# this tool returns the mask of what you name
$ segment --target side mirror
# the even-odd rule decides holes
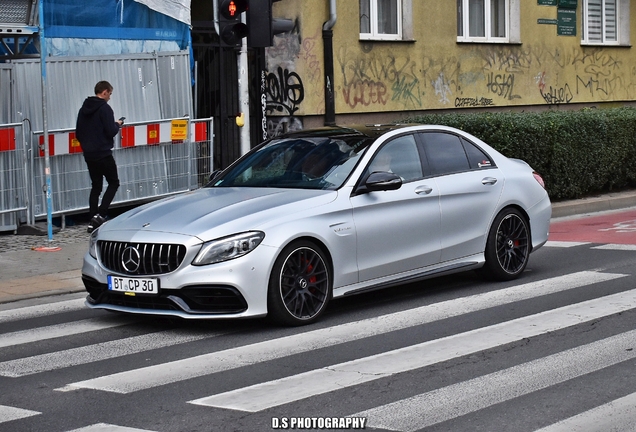
[[[359,187],[355,194],[360,194],[369,192],[395,190],[399,189],[402,185],[402,180],[400,176],[390,172],[372,172]]]

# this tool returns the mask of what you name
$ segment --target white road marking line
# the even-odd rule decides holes
[[[73,430],[67,432],[153,432],[145,429],[141,429],[119,426],[110,424],[102,423],[96,424]]]
[[[605,245],[601,245],[593,247],[590,249],[601,250],[608,250],[629,251],[636,251],[636,245],[626,244],[603,244]]]
[[[561,241],[547,241],[544,246],[550,247],[567,248],[573,247],[590,244],[589,242],[581,242]]]
[[[594,432],[601,431],[624,432],[633,432],[635,428],[636,416],[636,392],[629,395],[600,406],[536,431],[537,432]]]
[[[415,326],[488,308],[627,276],[622,274],[600,273],[592,271],[585,271],[456,299],[404,311],[295,335],[166,363],[105,376],[70,384],[56,390],[61,391],[70,391],[82,388],[87,388],[124,394],[185,380],[318,349]]]
[[[86,308],[84,304],[84,298],[79,299],[70,300],[53,303],[30,306],[14,309],[0,311],[0,323],[50,315],[80,310]]]
[[[50,353],[2,362],[0,362],[0,376],[11,377],[19,377],[62,368],[104,360],[184,343],[218,336],[223,333],[196,334],[182,330],[170,330],[137,336]]]
[[[12,407],[8,406],[0,405],[0,423],[16,420],[33,416],[41,414],[40,412]]]
[[[358,413],[351,417],[366,417],[370,427],[405,432],[415,431],[510,400],[625,361],[636,358],[636,331],[631,331],[499,371]],[[632,428],[636,408],[631,400],[631,424]],[[566,429],[548,429],[552,432],[559,430],[572,431],[577,429],[570,427]],[[610,427],[599,427],[591,430],[616,430]],[[567,424],[581,423],[581,419]],[[584,424],[590,424],[588,415]]]
[[[259,411],[318,395],[420,368],[452,359],[579,324],[585,322],[636,308],[636,289],[563,307],[521,318],[451,336],[303,373],[195,400],[188,402],[193,404],[251,412]]]
[[[95,331],[110,328],[127,325],[139,321],[136,319],[110,316],[90,319],[25,330],[8,333],[0,334],[0,348],[12,346],[72,335]]]

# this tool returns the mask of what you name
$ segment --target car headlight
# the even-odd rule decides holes
[[[253,250],[261,243],[265,236],[264,232],[254,231],[238,234],[204,243],[201,249],[191,264],[201,266],[221,262],[237,258],[247,254]]]
[[[91,233],[89,240],[89,253],[93,258],[97,259],[97,242],[98,228]]]

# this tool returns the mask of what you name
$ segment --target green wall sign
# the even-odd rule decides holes
[[[578,4],[578,0],[558,0],[558,4],[559,8],[576,9]]]
[[[558,0],[538,0],[538,5],[551,6],[557,6],[557,4]]]
[[[576,9],[565,9],[559,8],[557,11],[557,35],[566,36],[576,36]]]

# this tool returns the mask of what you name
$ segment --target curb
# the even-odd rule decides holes
[[[557,202],[552,202],[552,218],[569,217],[567,216],[583,215],[591,213],[624,209],[632,207],[636,207],[636,191],[628,191],[624,192],[612,193],[600,196],[584,198],[576,200]]]

